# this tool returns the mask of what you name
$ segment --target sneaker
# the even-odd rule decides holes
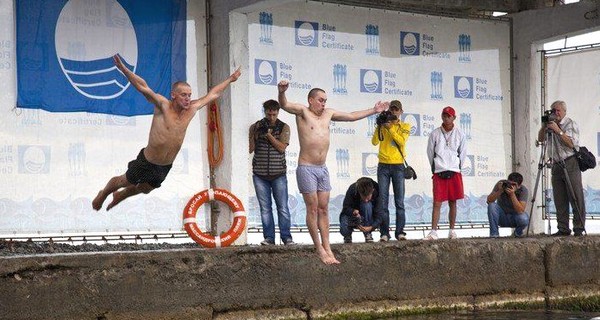
[[[457,239],[458,237],[454,230],[452,229],[449,230],[448,238],[451,239]]]
[[[352,238],[350,237],[344,237],[344,243],[348,244],[352,243]]]
[[[385,242],[389,241],[389,236],[385,235],[382,235],[380,238],[380,242]]]
[[[265,239],[259,243],[264,246],[273,245],[275,244],[273,240],[269,239]]]
[[[295,242],[291,239],[293,238],[289,238],[284,240],[283,241],[284,245],[295,245]]]
[[[401,233],[397,235],[396,234],[396,238],[399,242],[400,241],[406,240],[406,235],[405,233]]]
[[[437,232],[434,230],[433,230],[423,239],[426,240],[437,240],[438,238]]]
[[[577,237],[585,235],[584,234],[584,230],[574,230],[574,236],[578,236]]]
[[[373,238],[371,233],[366,233],[365,236],[365,242],[368,243],[373,242]]]
[[[560,230],[555,233],[550,236],[552,236],[556,237],[561,236],[569,236],[570,234],[570,230],[569,232]]]

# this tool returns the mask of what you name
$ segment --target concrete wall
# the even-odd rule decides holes
[[[600,1],[582,1],[578,3],[545,9],[526,11],[513,15],[513,86],[515,141],[515,169],[523,174],[525,178],[524,184],[531,186],[532,191],[538,170],[537,166],[541,150],[535,146],[538,131],[541,125],[540,121],[541,93],[540,87],[541,73],[541,58],[538,50],[543,49],[543,43],[563,38],[567,35],[575,35],[597,30],[600,26],[600,18],[588,19],[584,17],[585,13],[599,9]],[[535,208],[532,223],[534,233],[544,233],[544,225],[540,208]],[[538,194],[536,207],[542,204],[543,198]]]
[[[421,241],[343,245],[334,245],[333,250],[342,263],[334,266],[323,265],[317,258],[312,246],[278,247],[232,247],[221,249],[189,249],[162,251],[62,254],[0,257],[0,319],[246,319],[253,318],[306,319],[365,312],[388,316],[399,313],[417,312],[429,309],[443,310],[480,308],[561,306],[568,298],[595,300],[596,311],[600,309],[600,236],[575,238],[480,239],[442,240],[433,242]]]

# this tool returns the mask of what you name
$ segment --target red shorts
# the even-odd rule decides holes
[[[452,177],[448,179],[444,179],[440,177],[436,174],[433,174],[433,198],[434,202],[452,201],[464,198],[464,191],[462,177],[461,173],[455,173]]]

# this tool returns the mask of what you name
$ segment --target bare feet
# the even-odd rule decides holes
[[[340,264],[340,261],[336,259],[333,253],[330,248],[327,250],[326,251],[327,253],[332,260],[333,262],[331,263],[336,264]]]
[[[328,265],[334,264],[338,264],[340,263],[333,255],[333,254],[330,255],[325,249],[321,247],[317,247],[317,252],[322,262]]]
[[[102,206],[108,195],[107,192],[105,195],[104,190],[105,189],[103,189],[99,191],[97,195],[92,202],[92,208],[97,211],[101,209]]]
[[[106,210],[108,211],[115,206],[125,199],[126,197],[124,194],[126,190],[127,189],[123,189],[123,190],[113,192],[113,198],[112,202],[108,205]]]

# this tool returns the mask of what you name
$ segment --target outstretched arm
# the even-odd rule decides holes
[[[384,102],[378,101],[373,108],[366,109],[361,111],[355,111],[350,113],[342,112],[335,110],[332,116],[332,121],[354,121],[359,120],[374,114],[379,113],[383,111],[388,109],[389,105],[389,102]]]
[[[286,97],[285,92],[289,88],[289,83],[287,80],[283,80],[278,83],[278,101],[282,109],[289,113],[297,115],[301,114],[304,107],[303,105],[296,103],[289,102]]]
[[[225,89],[230,83],[235,82],[239,78],[241,74],[240,67],[226,79],[222,82],[215,86],[204,96],[198,99],[194,100],[190,102],[190,107],[193,108],[199,109],[208,104],[219,98],[222,94]]]
[[[149,87],[144,79],[134,73],[125,66],[121,60],[120,56],[118,54],[113,56],[113,59],[116,67],[126,76],[129,81],[139,92],[143,94],[148,101],[156,106],[160,106],[162,104],[160,103],[167,99],[156,93]]]

